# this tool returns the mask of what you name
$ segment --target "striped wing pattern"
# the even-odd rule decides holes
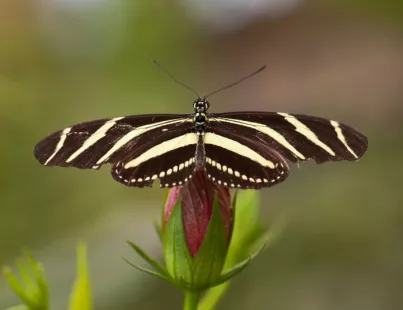
[[[132,116],[123,118],[103,119],[71,126],[50,135],[37,144],[34,151],[35,156],[41,164],[48,166],[76,167],[83,169],[97,169],[102,165],[108,163],[112,164],[112,176],[118,181],[126,185],[140,187],[151,186],[153,181],[158,178],[165,182],[170,178],[169,169],[175,166],[169,167],[174,157],[181,161],[184,156],[188,157],[178,164],[182,169],[175,176],[181,178],[183,173],[191,174],[190,170],[194,160],[190,163],[193,153],[190,139],[184,139],[183,135],[190,125],[191,119],[186,115],[162,115],[152,115]],[[188,147],[184,147],[176,150],[176,155],[172,156],[172,152],[167,152],[168,148],[163,148],[159,155],[155,147],[163,145],[176,149],[182,142],[189,143]],[[127,164],[133,165],[135,160],[139,161],[137,165],[126,169]],[[187,166],[182,168],[182,163]],[[145,158],[144,154],[150,157]],[[175,183],[171,180],[170,184]]]
[[[338,122],[305,115],[292,115],[284,113],[249,112],[210,114],[210,122],[215,133],[207,133],[205,141],[206,155],[206,170],[209,178],[221,185],[230,187],[258,189],[264,187],[269,187],[284,181],[289,174],[289,169],[285,159],[294,162],[300,162],[312,159],[317,163],[323,163],[327,161],[358,160],[365,152],[367,148],[367,138],[354,129]]]
[[[276,151],[287,159],[293,162],[300,162],[312,159],[317,163],[323,163],[329,161],[339,161],[344,160],[355,161],[362,157],[367,149],[368,143],[367,138],[353,128],[335,121],[325,119],[306,115],[293,115],[285,113],[251,112],[236,112],[232,113],[224,113],[211,115],[211,118],[215,123],[218,133],[228,136],[247,136],[259,143],[268,147]]]
[[[163,114],[159,115],[145,115],[96,120],[75,125],[56,132],[45,138],[37,144],[34,151],[34,155],[41,164],[48,166],[52,166],[75,167],[85,169],[94,169],[105,163],[112,163],[123,157],[127,153],[132,150],[133,146],[151,142],[158,143],[168,137],[176,134],[184,128],[183,125],[188,119],[181,115],[170,115]]]
[[[112,168],[112,175],[114,179],[128,186],[142,187],[151,186],[154,180],[159,179],[161,187],[171,187],[185,184],[192,177],[195,166],[195,152],[197,141],[197,136],[193,133],[188,133],[183,135],[179,135],[175,138],[166,140],[147,149],[147,151],[137,150],[127,154],[122,160],[117,162]]]
[[[48,166],[76,167],[83,169],[97,169],[104,164],[112,164],[112,175],[115,180],[127,186],[142,187],[151,186],[155,180],[159,179],[161,187],[172,187],[182,185],[191,179],[195,169],[204,169],[211,180],[219,185],[227,187],[258,189],[275,185],[285,180],[289,174],[289,168],[286,160],[293,162],[301,162],[312,159],[317,163],[346,160],[353,161],[362,157],[368,146],[367,138],[353,128],[338,122],[312,116],[262,112],[235,112],[231,113],[208,114],[208,131],[201,137],[192,132],[193,124],[192,116],[168,114],[144,115],[103,119],[74,125],[58,131],[39,142],[34,149],[35,156],[41,164]]]
[[[266,149],[255,144],[251,144],[248,148],[250,153],[255,154],[251,157],[241,156],[242,152],[235,152],[211,143],[206,143],[205,147],[206,151],[206,171],[208,178],[222,186],[234,188],[244,188],[259,189],[263,187],[268,187],[276,184],[284,180],[289,175],[288,165],[278,153],[270,149]],[[211,134],[215,136],[206,140],[211,142],[211,140],[222,141],[223,137],[219,135]],[[257,162],[258,157],[261,161]],[[261,151],[260,155],[257,151]]]

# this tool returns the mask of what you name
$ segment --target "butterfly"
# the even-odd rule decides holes
[[[161,187],[169,188],[186,184],[197,170],[204,170],[210,180],[220,186],[243,189],[258,189],[275,185],[285,180],[289,174],[289,162],[297,163],[312,160],[318,163],[347,160],[355,161],[361,158],[367,150],[368,140],[362,133],[351,127],[336,121],[313,116],[278,112],[263,112],[251,111],[243,112],[209,113],[210,104],[207,97],[216,92],[206,96],[200,96],[194,101],[192,114],[161,114],[139,115],[103,119],[76,124],[57,131],[40,141],[35,147],[34,153],[36,158],[42,165],[49,166],[75,167],[82,169],[99,169],[102,165],[111,164],[111,172],[114,179],[127,186],[140,187],[150,187],[158,179]],[[252,74],[226,87],[230,87],[261,71],[263,67]]]

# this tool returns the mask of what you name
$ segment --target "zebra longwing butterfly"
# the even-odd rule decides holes
[[[355,161],[362,157],[368,146],[367,138],[351,127],[335,121],[312,116],[272,112],[244,112],[208,113],[209,103],[206,96],[202,96],[193,102],[194,114],[158,114],[131,116],[97,120],[74,125],[58,131],[45,138],[36,145],[34,153],[38,161],[45,166],[77,167],[83,169],[98,169],[105,164],[112,164],[112,178],[126,186],[141,187],[151,186],[157,178],[160,182],[160,186],[169,188],[183,185],[190,180],[196,170],[203,169],[212,181],[224,187],[247,189],[258,189],[275,185],[285,180],[289,174],[289,167],[286,160],[297,163],[312,159],[317,163],[346,160]]]

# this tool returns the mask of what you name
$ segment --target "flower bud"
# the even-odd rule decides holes
[[[191,288],[200,288],[207,287],[219,277],[222,271],[231,237],[233,221],[233,211],[229,189],[216,185],[208,179],[204,171],[196,171],[193,178],[182,187],[171,188],[165,205],[162,229],[163,233],[165,262],[170,275],[183,283],[182,284]]]
[[[207,289],[227,282],[246,268],[253,258],[257,256],[265,247],[269,239],[267,232],[258,222],[258,200],[256,191],[252,196],[243,192],[237,200],[237,191],[232,199],[228,188],[219,186],[211,182],[207,177],[204,171],[199,170],[184,186],[172,188],[167,197],[163,210],[162,225],[156,225],[157,232],[163,242],[165,266],[152,258],[135,243],[127,241],[137,254],[145,260],[152,269],[148,269],[125,260],[132,266],[151,275],[156,276],[184,289],[187,295],[195,297]],[[237,208],[238,225],[234,224],[235,203],[240,204],[240,208]],[[236,230],[233,235],[234,226]]]

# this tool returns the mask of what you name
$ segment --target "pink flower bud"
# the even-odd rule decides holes
[[[175,187],[170,190],[164,211],[163,230],[180,195],[181,197],[182,216],[186,241],[190,254],[194,257],[197,253],[206,235],[207,229],[212,215],[214,199],[218,199],[218,203],[222,220],[225,228],[228,245],[231,237],[233,221],[233,216],[230,193],[229,189],[215,184],[208,179],[206,173],[202,170],[198,170],[190,181],[181,187]]]

